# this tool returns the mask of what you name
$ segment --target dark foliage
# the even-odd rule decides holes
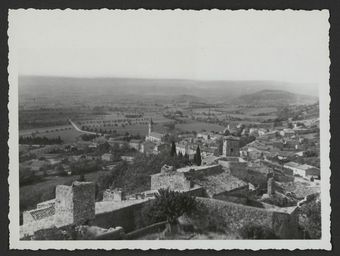
[[[136,154],[133,164],[128,164],[124,162],[119,163],[113,170],[108,172],[105,175],[105,184],[110,184],[114,183],[116,187],[122,188],[125,192],[129,194],[144,191],[150,189],[150,175],[155,174],[160,172],[162,166],[166,164],[172,166],[176,168],[180,168],[189,165],[190,163],[187,157],[180,157],[176,156],[171,158],[169,151],[165,151],[157,155],[152,155],[148,156],[143,154]],[[99,194],[101,189],[105,189],[103,181],[102,184],[99,184]]]
[[[73,163],[70,165],[70,169],[73,175],[82,174],[99,171],[100,170],[102,169],[102,164],[100,160],[85,160],[79,162]]]
[[[171,146],[170,155],[171,157],[172,155],[172,157],[176,155],[176,145],[174,141],[173,141]]]
[[[63,142],[59,136],[56,138],[38,137],[31,137],[33,136],[26,137],[20,136],[19,139],[19,144],[26,144],[31,145],[35,144],[40,145],[45,145],[60,144]]]
[[[92,134],[83,134],[80,136],[82,140],[86,141],[90,141],[93,140],[93,139],[98,137],[98,135]]]
[[[272,229],[265,227],[257,225],[246,225],[239,231],[240,235],[243,239],[278,239]]]
[[[304,237],[305,238],[316,239],[320,239],[321,237],[321,204],[319,200],[314,200],[304,205],[300,208],[300,217],[299,219],[300,225],[303,231]]]
[[[156,194],[156,198],[150,205],[146,205],[146,209],[143,209],[143,214],[148,220],[149,224],[166,220],[171,224],[177,223],[177,218],[185,214],[190,214],[198,209],[198,203],[195,198],[183,193],[175,191],[172,191],[168,189],[160,189],[158,194]]]
[[[197,146],[196,152],[194,156],[194,163],[198,166],[200,166],[202,161],[201,156],[201,154],[199,146]]]

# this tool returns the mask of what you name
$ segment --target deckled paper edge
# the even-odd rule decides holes
[[[320,120],[320,136],[321,180],[322,236],[321,240],[246,240],[198,240],[179,240],[173,241],[169,240],[145,241],[141,240],[135,241],[26,241],[19,241],[19,172],[18,121],[18,83],[17,60],[13,28],[14,20],[14,15],[24,12],[33,12],[38,10],[31,9],[25,9],[9,10],[9,26],[8,30],[9,62],[8,70],[9,76],[9,101],[8,105],[9,113],[9,138],[8,142],[9,150],[9,190],[10,194],[9,203],[9,245],[10,249],[17,249],[21,250],[26,249],[34,250],[59,249],[73,250],[78,249],[102,249],[106,250],[117,249],[140,249],[144,250],[153,249],[177,249],[181,250],[190,249],[211,249],[215,250],[230,249],[246,249],[250,250],[271,249],[286,249],[290,250],[301,249],[318,249],[331,250],[332,247],[330,239],[330,215],[331,211],[330,202],[330,161],[329,157],[330,149],[330,125],[329,121],[330,113],[330,103],[329,70],[330,63],[329,52],[329,37],[328,35],[327,54],[328,59],[326,65],[327,71],[324,75],[324,84],[319,84]],[[147,10],[143,9],[133,10],[110,10],[106,9],[94,10],[75,10],[68,9],[64,10],[52,10],[55,12],[109,12],[113,11],[132,12],[198,12],[193,10],[183,10],[179,9],[171,10]],[[199,10],[199,12],[248,12],[296,12],[290,9],[272,11],[270,10],[214,10]],[[328,30],[329,32],[329,10],[320,10],[308,11],[300,10],[306,12],[319,12],[327,18]],[[40,10],[38,11],[50,12],[51,10]]]

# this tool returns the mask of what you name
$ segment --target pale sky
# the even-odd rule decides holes
[[[10,49],[17,57],[19,73],[25,75],[90,76],[99,76],[146,78],[177,78],[207,80],[272,80],[286,82],[316,84],[323,80],[326,71],[328,75],[328,20],[329,16],[327,11],[188,11],[78,11],[74,10],[60,11],[39,11],[11,10],[9,18],[10,26]]]

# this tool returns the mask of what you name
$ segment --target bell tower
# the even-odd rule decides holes
[[[239,139],[238,137],[230,136],[226,136],[224,137],[223,146],[223,156],[228,156],[239,157],[240,155],[239,143]]]
[[[153,124],[152,117],[149,122],[148,129],[148,134],[150,137],[151,131],[152,133]]]

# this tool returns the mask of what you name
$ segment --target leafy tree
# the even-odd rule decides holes
[[[195,198],[184,193],[176,191],[172,191],[168,189],[160,189],[155,195],[155,199],[150,206],[147,205],[148,209],[144,210],[144,214],[148,217],[150,223],[152,223],[167,220],[171,224],[177,224],[177,218],[185,214],[191,214],[199,208],[198,203]]]
[[[111,148],[110,144],[108,142],[104,142],[104,143],[98,145],[97,149],[97,153],[99,154],[103,154],[109,152]]]
[[[201,156],[200,148],[201,147],[197,146],[196,153],[194,156],[194,163],[198,166],[200,166],[202,161]]]
[[[176,156],[176,146],[174,141],[173,140],[170,152],[170,156],[173,156],[171,157]]]
[[[191,163],[187,157],[180,158],[176,156],[171,158],[170,154],[170,150],[166,150],[157,155],[153,155],[137,154],[135,156],[134,162],[130,164],[123,162],[117,165],[110,173],[110,177],[106,177],[111,183],[114,182],[116,186],[122,188],[125,192],[130,194],[143,191],[150,189],[150,175],[155,174],[160,172],[162,166],[166,164],[172,166],[175,168],[180,168],[186,166]]]

